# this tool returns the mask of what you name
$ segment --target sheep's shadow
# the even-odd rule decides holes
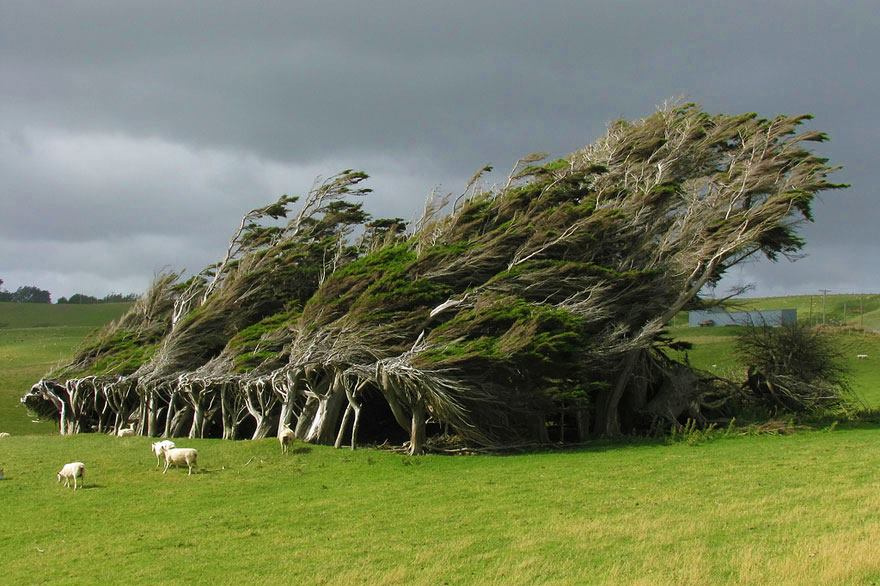
[[[194,469],[191,475],[192,476],[207,474],[212,474],[218,471],[213,469],[204,469],[200,468],[198,469]],[[190,476],[185,468],[181,471],[176,472],[169,470],[166,474],[159,471],[160,475],[169,476],[173,475],[177,475]]]

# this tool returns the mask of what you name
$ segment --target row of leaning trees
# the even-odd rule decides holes
[[[549,164],[540,153],[519,160],[501,186],[485,187],[483,167],[460,195],[430,196],[419,220],[410,226],[399,218],[371,219],[361,207],[367,175],[350,169],[317,182],[301,202],[289,196],[245,214],[221,260],[188,279],[163,273],[124,316],[89,340],[70,363],[48,374],[21,400],[35,412],[58,420],[61,434],[111,430],[130,425],[146,436],[262,438],[289,425],[301,440],[338,445],[388,441],[406,446],[412,455],[450,438],[472,447],[509,447],[649,430],[724,407],[732,393],[719,381],[671,357],[678,346],[663,330],[678,312],[707,304],[698,294],[732,266],[757,254],[772,258],[795,253],[804,245],[797,227],[811,217],[810,204],[818,192],[843,186],[827,180],[834,168],[804,145],[825,140],[825,134],[799,129],[808,116],[712,115],[693,104],[668,104],[643,120],[614,122],[597,142]]]

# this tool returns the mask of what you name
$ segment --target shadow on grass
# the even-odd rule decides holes
[[[572,455],[588,453],[602,453],[634,448],[663,447],[678,444],[697,445],[716,440],[735,440],[741,438],[760,436],[782,436],[796,434],[841,432],[863,430],[880,430],[880,409],[848,415],[812,417],[800,419],[792,418],[787,420],[770,419],[742,422],[731,428],[717,427],[706,429],[697,428],[687,435],[672,436],[668,434],[652,436],[623,436],[616,438],[599,438],[580,443],[563,444],[530,445],[497,450],[476,451],[471,455],[490,455],[496,457],[530,455]],[[437,450],[434,455],[453,455]]]

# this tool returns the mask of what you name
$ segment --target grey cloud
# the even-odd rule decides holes
[[[879,131],[880,73],[873,60],[880,51],[879,20],[875,2],[757,1],[729,2],[474,2],[412,3],[310,2],[258,4],[247,2],[93,2],[0,3],[0,232],[18,241],[45,237],[60,244],[94,238],[190,235],[201,249],[219,248],[241,211],[281,193],[306,189],[314,175],[353,165],[375,175],[374,212],[411,216],[430,187],[439,182],[452,191],[485,162],[506,169],[519,155],[541,149],[561,155],[596,139],[610,118],[643,116],[666,98],[685,94],[714,111],[813,112],[817,117],[814,127],[829,131],[833,141],[820,150],[846,167],[837,179],[854,184],[848,192],[829,194],[816,206],[817,223],[806,230],[811,252],[809,273],[832,269],[833,260],[818,249],[851,255],[873,244],[877,216],[871,200],[878,173],[871,145]],[[798,262],[791,273],[751,271],[765,288],[808,286]],[[206,208],[212,211],[195,227],[189,220]],[[864,272],[877,275],[877,262],[869,260]],[[876,276],[866,286],[880,289]],[[0,272],[8,269],[0,251]]]
[[[66,295],[118,280],[143,290],[154,273],[164,267],[194,271],[217,258],[242,214],[285,193],[305,194],[319,175],[326,176],[354,163],[343,159],[299,165],[267,161],[246,153],[204,149],[198,150],[152,138],[137,140],[123,136],[27,132],[13,138],[0,135],[0,190],[7,194],[0,219],[0,274],[9,287],[31,282],[54,283],[56,295]],[[363,157],[377,193],[363,201],[373,215],[394,214],[410,218],[431,187],[416,171],[430,169],[435,176],[440,176],[429,161],[373,156]],[[72,279],[53,276],[67,273],[89,276],[78,286],[70,284]]]
[[[477,166],[482,158],[511,159],[524,149],[570,150],[590,140],[611,116],[640,116],[665,97],[686,93],[714,108],[771,109],[815,109],[821,83],[873,72],[863,37],[871,22],[869,5],[774,4],[719,3],[672,9],[660,3],[626,3],[610,8],[603,3],[479,4],[446,4],[415,9],[359,3],[295,4],[258,11],[250,4],[174,4],[91,8],[61,3],[56,12],[40,7],[17,10],[0,35],[9,115],[32,115],[78,129],[128,129],[139,134],[158,134],[176,142],[236,146],[284,160],[333,155],[346,151],[431,149],[450,164]],[[834,45],[811,41],[836,32]]]
[[[876,259],[880,254],[880,244],[869,245],[856,249],[845,244],[841,245],[807,246],[804,257],[793,262],[783,259],[775,263],[761,262],[746,264],[733,270],[717,290],[719,294],[730,287],[741,284],[757,284],[757,294],[778,296],[796,293],[811,294],[826,288],[836,293],[878,292],[876,269]]]

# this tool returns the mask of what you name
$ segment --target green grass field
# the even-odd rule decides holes
[[[0,331],[11,329],[28,328],[46,328],[53,327],[57,328],[82,327],[88,331],[99,327],[123,314],[131,305],[130,303],[80,304],[37,304],[0,302]]]
[[[293,455],[281,456],[276,442],[180,441],[199,449],[202,473],[188,477],[184,468],[162,476],[149,450],[149,439],[103,436],[6,438],[0,446],[0,462],[9,478],[1,483],[0,549],[4,584],[65,583],[193,583],[536,584],[639,583],[643,584],[778,583],[868,584],[880,579],[880,429],[849,430],[719,439],[701,445],[646,443],[595,446],[577,451],[508,456],[406,457],[388,452],[296,445]],[[76,493],[55,483],[54,473],[71,459],[87,462],[86,488]]]
[[[351,451],[299,444],[285,457],[275,441],[179,440],[200,450],[201,473],[188,477],[184,468],[162,475],[149,449],[150,438],[120,438],[91,434],[63,438],[44,433],[52,428],[28,421],[14,432],[20,414],[0,409],[0,430],[13,431],[13,437],[0,439],[0,465],[8,478],[0,482],[0,583],[241,583],[264,582],[336,584],[712,584],[877,584],[880,572],[880,428],[868,425],[831,427],[785,435],[756,435],[745,430],[693,444],[656,441],[596,442],[578,450],[506,456],[425,456],[412,458],[378,450]],[[58,325],[0,329],[0,407],[10,404],[53,363],[66,356],[94,324]],[[690,360],[723,368],[738,367],[730,354],[734,330],[704,328],[681,332],[697,343]],[[74,493],[54,481],[60,465],[75,459],[87,463],[86,489]],[[854,361],[855,384],[876,389],[877,370],[872,360]],[[880,356],[877,338],[846,333],[843,342],[860,344],[874,360]]]
[[[688,353],[691,363],[697,367],[719,375],[735,379],[744,379],[744,368],[740,363],[735,353],[735,337],[739,329],[735,326],[714,328],[675,328],[670,331],[676,339],[691,342],[695,346]],[[850,375],[853,389],[861,400],[869,407],[880,408],[880,335],[873,333],[844,332],[833,334],[843,352]],[[868,354],[868,359],[857,360],[858,354]]]
[[[47,422],[33,423],[18,399],[38,380],[55,365],[69,359],[76,347],[88,333],[123,314],[131,304],[64,305],[0,303],[0,431],[16,434],[52,432],[54,426]]]

